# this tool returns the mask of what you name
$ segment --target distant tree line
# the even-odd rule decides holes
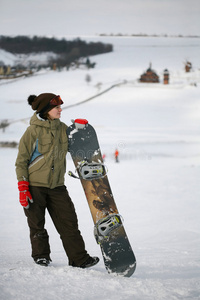
[[[12,53],[19,54],[25,54],[43,52],[48,52],[50,51],[60,55],[67,54],[72,54],[79,57],[85,57],[93,55],[105,53],[114,51],[112,44],[105,44],[101,42],[90,42],[88,43],[78,38],[68,41],[64,39],[59,40],[55,38],[51,38],[34,36],[35,37],[21,36],[12,37],[6,36],[0,36],[0,48]]]
[[[180,34],[176,35],[160,34],[147,34],[143,33],[133,34],[125,34],[119,33],[115,34],[111,33],[110,34],[102,33],[100,34],[99,35],[99,36],[103,36],[118,37],[164,37],[168,38],[166,37],[183,38],[199,38],[200,36],[198,35],[184,35]]]
[[[79,38],[74,39],[69,41],[64,39],[59,40],[55,38],[51,38],[34,36],[35,37],[21,36],[12,37],[6,36],[0,36],[0,48],[12,53],[17,54],[25,54],[47,52],[53,52],[57,54],[57,58],[55,59],[52,58],[49,62],[51,65],[56,63],[57,67],[69,66],[73,62],[77,62],[81,58],[87,57],[99,54],[101,54],[114,51],[112,44],[105,44],[101,42],[88,42],[84,41]]]

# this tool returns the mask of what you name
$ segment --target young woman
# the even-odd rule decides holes
[[[63,103],[61,97],[51,93],[44,93],[37,96],[31,94],[28,98],[28,102],[36,112],[32,117],[30,121],[30,125],[25,132],[20,141],[18,155],[16,161],[16,172],[18,181],[19,195],[20,202],[24,209],[30,230],[30,237],[32,249],[32,257],[37,264],[48,266],[51,260],[50,253],[49,237],[46,229],[44,228],[45,224],[45,210],[47,209],[62,241],[64,249],[68,257],[69,265],[76,267],[85,268],[95,265],[99,261],[99,257],[90,257],[86,250],[84,242],[78,227],[78,223],[75,209],[64,183],[64,177],[66,170],[66,155],[68,148],[68,142],[66,132],[67,126],[59,120],[61,115],[61,106]]]

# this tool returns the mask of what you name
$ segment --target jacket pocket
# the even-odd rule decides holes
[[[43,154],[44,154],[50,151],[51,145],[52,143],[51,138],[41,138],[43,139],[39,139],[38,144],[38,151]]]
[[[29,169],[29,174],[30,174],[41,169],[41,167],[45,164],[45,160],[43,155],[42,155],[38,157],[29,165],[28,171]]]
[[[65,159],[68,149],[68,141],[67,137],[63,139],[59,138],[59,148],[58,157],[59,161],[63,161]]]
[[[49,168],[46,164],[46,162],[44,156],[42,155],[39,160],[31,165],[30,165],[28,170],[29,172],[29,180],[30,184],[37,184],[40,186],[45,185],[43,186],[48,186],[49,184],[50,171]]]
[[[61,145],[62,150],[66,151],[67,153],[68,147],[68,139],[66,134],[64,135],[61,136],[63,137],[60,137],[59,141]]]

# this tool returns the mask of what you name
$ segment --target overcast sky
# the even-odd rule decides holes
[[[108,34],[112,33],[133,34],[143,33],[150,34],[165,34],[200,35],[200,0],[0,0],[0,35],[32,35],[62,37],[70,35],[80,36],[81,35],[94,35],[104,33]]]

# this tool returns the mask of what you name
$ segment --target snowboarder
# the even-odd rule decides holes
[[[118,159],[119,153],[120,152],[116,149],[114,154],[115,156],[115,160],[118,164],[119,161],[119,157]]]
[[[45,225],[45,210],[47,209],[62,241],[64,249],[68,257],[69,265],[76,267],[85,268],[93,266],[99,261],[99,257],[92,257],[87,253],[83,239],[78,227],[78,222],[77,217],[73,203],[64,184],[64,179],[66,160],[66,154],[68,150],[68,140],[66,132],[67,125],[60,121],[62,100],[61,97],[51,93],[44,93],[37,96],[31,94],[28,98],[28,104],[32,106],[32,109],[36,111],[30,120],[30,124],[20,141],[18,155],[16,161],[16,171],[18,182],[19,196],[19,200],[24,209],[27,219],[30,231],[30,237],[32,249],[32,256],[35,262],[40,265],[48,266],[51,260],[50,253],[49,237]]]

